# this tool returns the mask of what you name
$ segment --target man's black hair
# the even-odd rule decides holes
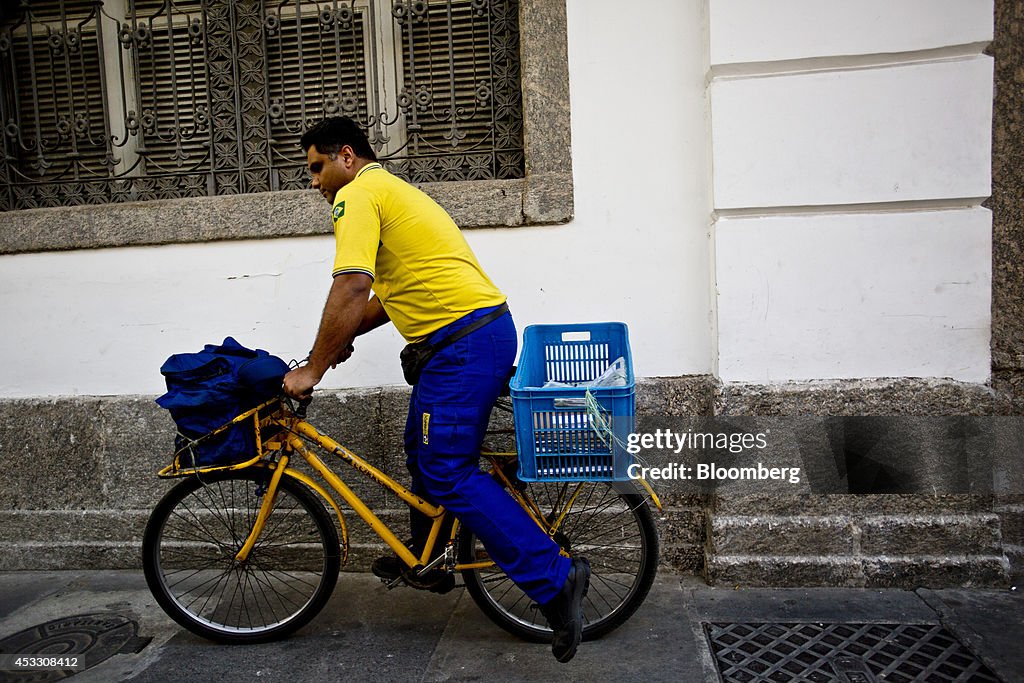
[[[377,157],[364,132],[354,121],[347,117],[338,116],[324,119],[310,128],[301,136],[300,143],[303,151],[308,151],[311,146],[315,146],[318,152],[334,157],[344,145],[349,145],[358,157],[377,162]]]

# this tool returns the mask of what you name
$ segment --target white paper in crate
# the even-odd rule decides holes
[[[602,375],[592,380],[584,382],[568,383],[550,380],[545,383],[542,388],[599,388],[622,387],[627,386],[627,371],[625,358],[620,356],[606,368]]]

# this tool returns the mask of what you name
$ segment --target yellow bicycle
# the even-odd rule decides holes
[[[182,626],[201,636],[220,642],[253,643],[281,638],[305,625],[325,606],[349,549],[348,530],[335,493],[407,564],[410,581],[437,567],[461,575],[469,594],[488,617],[505,630],[530,641],[550,640],[551,632],[537,606],[493,562],[469,529],[447,522],[444,508],[429,503],[305,421],[305,408],[278,398],[246,412],[204,438],[238,427],[255,429],[256,454],[247,462],[217,467],[190,467],[187,448],[176,453],[173,464],[158,472],[160,477],[181,479],[161,500],[150,516],[143,539],[143,564],[148,585],[161,607]],[[493,475],[568,555],[587,556],[593,572],[584,607],[584,640],[597,638],[625,622],[640,607],[653,582],[658,566],[658,539],[649,501],[660,509],[660,500],[644,481],[636,485],[589,482],[522,483],[516,476],[515,453],[484,452],[482,457]],[[329,454],[398,496],[404,503],[434,520],[423,554],[415,556],[396,535],[317,454],[318,450]],[[320,481],[290,465],[296,453],[319,475]],[[442,543],[444,552],[433,552]]]

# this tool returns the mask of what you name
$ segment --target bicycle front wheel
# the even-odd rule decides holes
[[[550,525],[562,518],[552,537],[571,556],[587,557],[592,571],[589,590],[583,605],[583,640],[596,639],[621,625],[639,608],[649,591],[656,575],[658,560],[658,540],[653,517],[645,499],[638,494],[620,492],[607,483],[527,483],[524,496],[535,503]],[[462,574],[468,591],[481,610],[500,627],[523,639],[536,642],[550,642],[552,633],[538,607],[499,567],[465,570]],[[460,533],[460,561],[464,563],[479,562],[490,558],[487,551],[467,528]]]
[[[234,558],[248,536],[261,506],[271,474],[268,470],[253,468],[190,477],[173,487],[152,512],[143,538],[143,564],[147,583],[157,601],[169,616],[193,633],[215,641],[233,643],[256,643],[280,638],[300,628],[322,609],[334,588],[341,565],[337,530],[322,504],[306,486],[284,475],[280,481],[272,511],[248,558],[241,563]]]

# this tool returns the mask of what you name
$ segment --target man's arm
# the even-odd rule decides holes
[[[342,273],[335,277],[328,295],[317,336],[307,364],[291,371],[285,376],[283,386],[285,393],[294,398],[305,398],[311,395],[313,387],[321,380],[327,369],[338,362],[340,355],[339,350],[346,350],[366,320],[371,278],[363,273]]]
[[[367,303],[364,313],[363,320],[359,328],[356,333],[356,337],[362,335],[387,323],[390,319],[378,297],[373,295]]]
[[[374,295],[367,303],[362,322],[356,332],[356,336],[362,335],[385,324],[390,321],[389,317],[378,298]],[[338,364],[347,361],[355,350],[351,343],[339,351],[337,357],[332,365],[332,369]]]

